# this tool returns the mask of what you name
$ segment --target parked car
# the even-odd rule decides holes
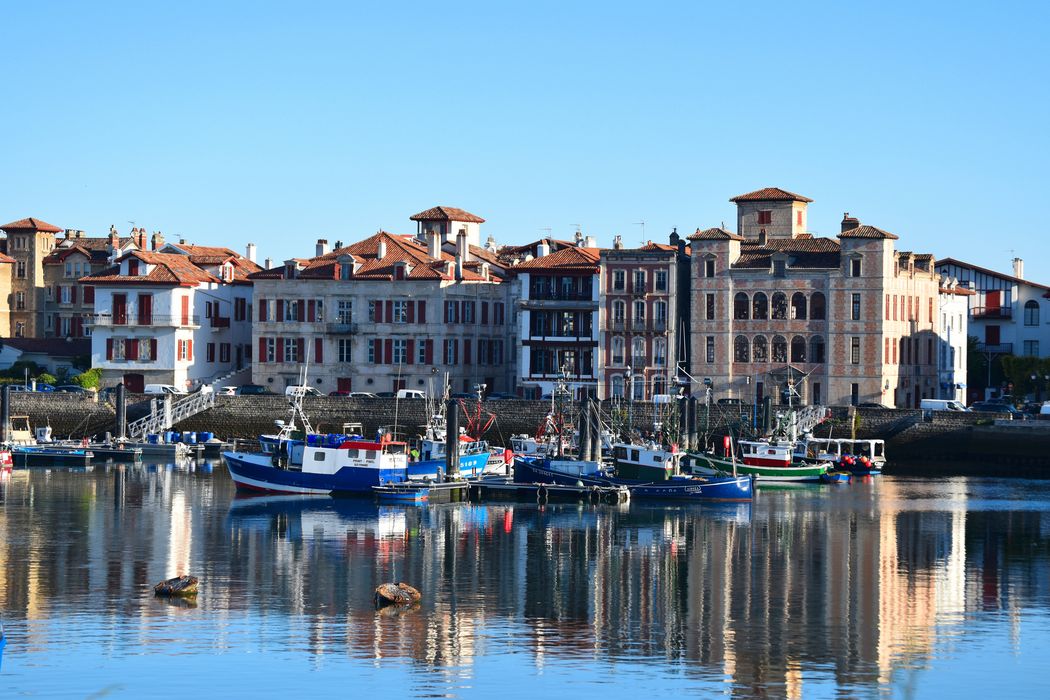
[[[214,391],[217,396],[232,396],[236,395],[236,387],[230,386],[224,386]]]
[[[352,392],[348,392],[348,396],[352,398],[378,398],[376,394],[371,392],[354,391]]]
[[[274,392],[267,387],[262,385],[250,384],[246,384],[236,388],[236,395],[242,396],[245,395],[274,395]]]
[[[921,399],[920,404],[920,409],[927,411],[965,411],[969,410],[964,405],[959,402],[954,400],[938,399]]]
[[[449,395],[451,399],[472,399],[476,398],[476,394],[468,392],[454,392]]]
[[[426,395],[423,391],[415,390],[401,389],[397,391],[396,398],[401,399],[425,399]]]
[[[486,399],[491,400],[514,400],[519,399],[517,395],[509,393],[493,392],[487,395]]]
[[[396,393],[392,392],[377,392],[375,395],[376,398],[394,398]]]
[[[89,390],[82,387],[78,385],[60,385],[55,387],[54,391],[60,393],[89,393]]]
[[[318,389],[309,386],[295,385],[288,385],[285,390],[285,396],[324,396]]]
[[[350,397],[350,391],[340,390],[336,390],[328,393],[328,397]]]
[[[50,384],[44,383],[37,383],[36,386],[35,391],[39,392],[48,393],[53,393],[55,390],[55,386]]]
[[[159,394],[184,395],[187,393],[174,385],[166,384],[146,384],[143,391],[144,394]]]
[[[1008,415],[1015,420],[1026,420],[1028,416],[1011,405],[987,401],[985,402],[976,402],[971,406],[971,410],[980,412],[995,413]]]
[[[1050,416],[1050,401],[1046,401],[1041,407],[1039,413],[1040,416]]]
[[[32,391],[29,388],[22,384],[9,384],[11,393],[23,393]]]
[[[887,409],[891,407],[889,407],[877,402],[862,402],[857,404],[857,408],[882,409]]]

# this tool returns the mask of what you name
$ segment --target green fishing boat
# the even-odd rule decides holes
[[[730,456],[719,456],[706,451],[688,453],[689,467],[694,475],[721,475],[732,474],[753,476],[758,482],[818,482],[832,465],[828,462],[814,464],[793,460],[793,446],[789,442],[739,441],[739,457],[734,458],[732,444],[726,446]]]

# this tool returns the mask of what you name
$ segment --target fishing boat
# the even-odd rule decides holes
[[[234,450],[222,453],[232,479],[239,490],[271,493],[340,495],[371,493],[372,487],[405,482],[407,478],[407,444],[382,435],[378,441],[368,440],[356,435],[315,433],[302,409],[302,395],[293,395],[289,421],[274,421],[281,430],[274,436],[263,436],[261,450],[256,452]]]
[[[794,461],[792,444],[788,442],[766,441],[738,441],[739,456],[735,453],[733,441],[727,436],[724,445],[724,454],[716,455],[711,451],[690,452],[687,459],[693,474],[712,475],[737,473],[752,476],[759,482],[816,482],[832,466],[830,462],[811,463]]]
[[[652,441],[647,441],[641,444],[618,442],[612,443],[613,467],[617,477],[641,481],[665,481],[680,473],[681,452],[674,446],[666,448]]]
[[[536,483],[591,487],[607,487],[626,486],[632,500],[700,500],[749,501],[753,499],[752,478],[744,476],[695,477],[676,475],[661,481],[644,481],[622,478],[606,473],[598,463],[592,461],[554,458],[522,457],[515,459],[513,471],[515,483]]]
[[[421,504],[428,502],[430,489],[427,485],[408,483],[392,484],[371,487],[379,502],[384,503]]]
[[[849,484],[852,478],[852,474],[848,471],[836,469],[825,472],[825,473],[820,476],[820,482],[827,484]]]

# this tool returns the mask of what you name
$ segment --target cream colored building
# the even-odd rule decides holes
[[[804,230],[810,199],[778,188],[767,188],[733,198],[743,236],[717,227],[690,235],[692,252],[691,373],[696,379],[710,378],[714,398],[733,397],[749,402],[771,396],[778,403],[792,393],[792,401],[834,405],[868,403],[917,408],[921,398],[938,396],[936,313],[938,282],[931,255],[897,251],[894,234],[863,224],[846,214],[838,239],[816,238]]]
[[[14,260],[10,296],[10,336],[15,337],[41,337],[44,326],[45,287],[43,261],[53,250],[56,243],[55,234],[62,232],[61,228],[35,218],[30,217],[9,223],[0,227],[6,233],[5,252]]]

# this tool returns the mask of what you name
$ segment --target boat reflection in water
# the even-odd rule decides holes
[[[583,695],[634,693],[796,697],[971,693],[998,679],[976,674],[990,652],[1011,657],[1011,684],[1045,684],[1040,653],[1050,642],[1050,553],[1046,535],[1050,487],[1042,482],[910,481],[885,477],[841,487],[819,486],[763,491],[752,504],[518,504],[378,505],[368,498],[238,497],[223,470],[110,466],[86,473],[26,470],[0,482],[0,606],[10,639],[0,688],[86,697],[119,678],[130,695],[155,693],[147,684],[161,657],[175,644],[189,672],[165,677],[165,693],[189,692],[217,678],[240,693],[284,693],[316,683],[323,691],[378,687],[409,696],[514,695],[517,688],[563,695],[569,683]],[[175,608],[152,599],[148,586],[181,571],[202,576],[197,608]],[[420,607],[387,617],[374,611],[374,586],[387,581],[406,581],[424,593]],[[276,658],[287,660],[279,674],[266,672]]]

